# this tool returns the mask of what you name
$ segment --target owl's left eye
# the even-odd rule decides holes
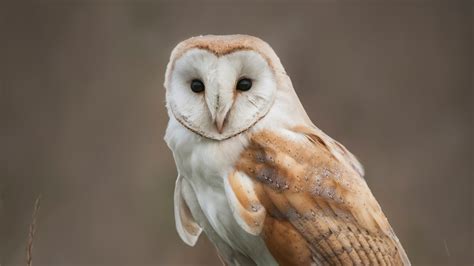
[[[250,79],[246,78],[242,78],[237,82],[236,89],[242,91],[249,91],[252,86],[252,81]]]
[[[190,86],[192,91],[196,93],[199,93],[205,90],[205,86],[203,82],[202,81],[198,79],[194,79],[193,81],[192,79]]]

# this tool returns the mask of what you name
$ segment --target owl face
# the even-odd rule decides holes
[[[205,41],[202,36],[198,41],[192,39],[185,41],[179,45],[175,49],[168,67],[165,85],[167,92],[167,106],[170,112],[180,123],[192,131],[204,137],[216,140],[223,140],[244,132],[251,127],[268,112],[274,100],[277,88],[274,70],[264,55],[256,50],[240,45],[238,41],[230,42],[225,39],[214,39]]]

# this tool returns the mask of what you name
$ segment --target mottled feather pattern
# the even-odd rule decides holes
[[[379,206],[359,172],[336,159],[327,146],[336,144],[327,143],[316,135],[309,135],[310,129],[295,128],[295,134],[303,134],[309,141],[294,141],[269,131],[254,133],[251,137],[249,146],[245,149],[236,165],[236,170],[249,176],[255,183],[255,190],[260,201],[267,211],[262,235],[270,251],[281,265],[300,265],[314,263],[318,265],[400,265],[408,263],[400,244]],[[243,205],[249,202],[242,200]]]
[[[202,230],[215,246],[223,263],[230,265],[410,265],[408,258],[364,179],[364,169],[357,159],[343,146],[316,127],[306,113],[279,58],[267,43],[255,37],[244,35],[219,36],[209,35],[190,38],[178,44],[172,53],[165,77],[165,82],[168,113],[170,117],[165,139],[173,153],[180,174],[175,192],[176,225],[180,236],[189,245],[194,245]],[[236,84],[243,77],[252,81],[252,89],[245,91],[236,91]],[[202,93],[194,93],[189,87],[189,81],[199,79],[206,87]]]

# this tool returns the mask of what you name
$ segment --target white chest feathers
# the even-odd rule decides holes
[[[200,138],[182,127],[175,121],[170,121],[165,138],[173,152],[179,173],[177,185],[183,186],[180,192],[190,211],[192,217],[218,249],[220,255],[229,261],[241,264],[255,263],[259,265],[272,265],[276,263],[260,236],[254,236],[244,231],[234,218],[226,195],[224,178],[228,175],[242,150],[247,144],[244,136],[240,136],[224,141],[212,141]],[[179,201],[175,196],[175,205]],[[181,177],[182,182],[178,182]]]

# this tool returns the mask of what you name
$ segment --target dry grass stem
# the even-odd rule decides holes
[[[32,266],[32,253],[34,237],[36,232],[36,225],[37,217],[39,212],[41,200],[41,195],[39,195],[36,200],[34,206],[34,208],[32,216],[32,221],[29,227],[26,250],[26,260],[27,266]]]

